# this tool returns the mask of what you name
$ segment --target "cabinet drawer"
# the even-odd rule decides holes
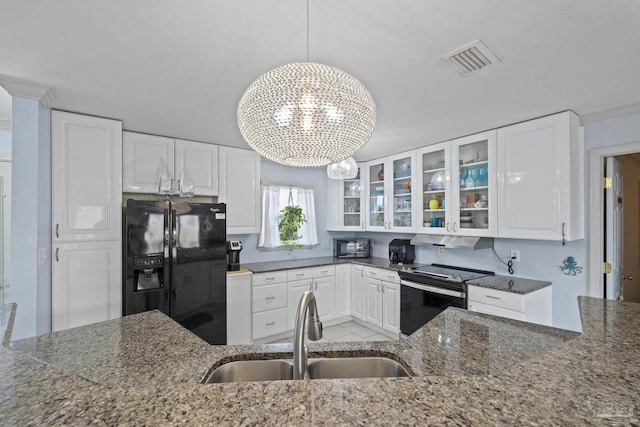
[[[491,289],[468,285],[468,298],[470,302],[473,301],[497,307],[520,312],[524,312],[524,300],[523,295]]]
[[[516,320],[525,320],[525,315],[523,312],[515,311],[507,309],[474,301],[469,301],[468,306],[469,311],[493,315]]]
[[[311,268],[306,268],[302,269],[297,269],[287,270],[286,275],[287,273],[287,281],[294,281],[307,279],[311,279],[313,276],[313,269]]]
[[[363,271],[364,271],[365,278],[366,277],[377,279],[381,279],[382,277],[382,270],[378,268],[370,267],[364,267]]]
[[[382,281],[398,284],[400,284],[400,278],[397,272],[392,270],[381,269],[382,278],[381,276]]]
[[[272,272],[255,274],[254,273],[252,281],[253,286],[267,285],[286,282],[287,276],[287,271],[276,271]]]
[[[280,308],[282,309],[271,310],[253,314],[253,340],[285,332],[287,329],[287,308]]]
[[[324,266],[314,267],[312,273],[314,278],[318,278],[322,277],[333,276],[335,275],[335,266],[333,265],[326,265]]]
[[[253,288],[252,305],[254,314],[262,311],[286,307],[287,303],[286,295],[287,293],[287,286],[285,282],[280,284],[260,286]]]

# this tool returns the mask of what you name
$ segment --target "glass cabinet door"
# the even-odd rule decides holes
[[[415,156],[404,156],[400,157],[392,157],[389,163],[392,169],[393,174],[392,187],[391,189],[393,196],[392,204],[389,209],[392,213],[391,224],[391,229],[398,231],[398,229],[410,229],[414,227],[412,211],[414,195],[413,183],[414,185],[413,172],[413,165]]]
[[[494,222],[495,212],[494,206],[495,200],[495,173],[493,169],[495,165],[495,131],[491,131],[454,141],[455,157],[455,166],[458,177],[455,185],[458,189],[458,198],[454,231],[460,234],[477,235],[485,235],[495,228]]]
[[[368,228],[373,229],[379,228],[383,230],[386,229],[385,206],[385,173],[384,162],[369,164],[369,190],[368,188],[369,199]]]
[[[422,194],[420,212],[422,212],[421,217],[421,224],[419,224],[419,229],[434,234],[443,234],[447,232],[447,221],[449,221],[448,215],[446,215],[447,202],[450,202],[450,187],[447,178],[447,169],[448,165],[447,156],[450,154],[442,144],[438,144],[418,152],[419,160],[421,171]]]
[[[342,181],[343,206],[342,213],[342,229],[348,229],[361,230],[362,228],[361,192],[361,177],[360,168],[358,168],[358,173],[356,177],[352,179],[346,179]]]

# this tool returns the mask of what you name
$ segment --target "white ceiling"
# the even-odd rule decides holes
[[[374,96],[378,109],[378,124],[370,143],[357,154],[357,160],[365,160],[568,109],[586,115],[640,103],[640,2],[636,0],[310,0],[309,60],[338,67],[358,77]],[[240,97],[251,82],[261,74],[283,63],[306,61],[306,0],[120,0],[98,1],[74,0],[0,1],[0,73],[55,86],[55,108],[121,119],[124,129],[247,148],[237,128],[235,113]],[[478,38],[484,41],[503,63],[464,78],[440,56]]]

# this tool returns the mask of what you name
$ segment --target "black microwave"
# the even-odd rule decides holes
[[[370,258],[370,239],[360,238],[354,239],[334,239],[334,256],[341,258]]]

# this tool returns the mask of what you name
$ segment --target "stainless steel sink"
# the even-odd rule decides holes
[[[389,377],[406,377],[410,376],[407,370],[399,363],[391,359],[383,357],[347,357],[345,358],[310,358],[308,362],[307,378],[312,379],[376,378]],[[293,380],[293,364],[291,360],[275,359],[273,360],[259,360],[237,361],[226,363],[215,369],[204,383],[216,383],[262,381]]]
[[[244,382],[257,381],[293,380],[293,362],[286,360],[277,359],[275,360],[259,360],[237,361],[226,363],[215,369],[205,382],[210,383]]]
[[[356,378],[408,377],[409,375],[408,371],[399,363],[391,359],[383,357],[359,357],[355,358],[327,358],[309,359],[308,368],[307,372],[309,379],[333,379]]]

